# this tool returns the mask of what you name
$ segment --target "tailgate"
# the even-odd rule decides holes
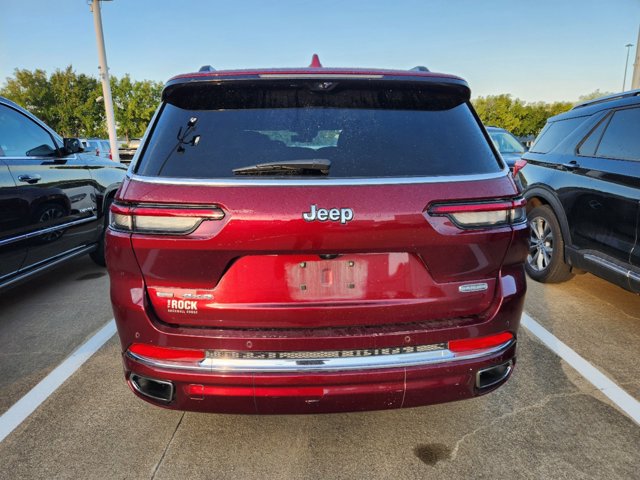
[[[175,325],[239,328],[290,328],[392,324],[479,315],[490,307],[495,296],[496,280],[512,237],[512,227],[508,225],[489,229],[460,229],[446,216],[429,215],[429,205],[456,201],[476,202],[514,197],[514,186],[507,176],[457,183],[439,182],[394,185],[310,186],[259,186],[157,185],[133,180],[127,185],[126,198],[147,204],[184,204],[205,208],[214,205],[224,212],[223,219],[203,221],[196,230],[186,235],[132,234],[131,242],[146,284],[150,306],[159,320]],[[331,220],[331,209],[352,211],[347,215],[334,214]],[[326,220],[317,220],[321,210],[327,210]],[[309,222],[314,205],[317,217]]]

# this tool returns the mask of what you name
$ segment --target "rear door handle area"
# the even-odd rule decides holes
[[[580,167],[579,163],[575,160],[567,163],[563,163],[562,166],[567,170],[571,171],[575,170]]]
[[[18,180],[21,182],[29,183],[30,184],[34,184],[41,180],[41,176],[36,174],[31,174],[33,175],[22,175],[18,176]]]

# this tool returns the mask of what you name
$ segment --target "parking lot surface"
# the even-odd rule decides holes
[[[0,444],[0,479],[55,478],[441,478],[636,478],[640,467],[640,427],[579,374],[523,328],[519,333],[518,363],[511,381],[490,395],[460,402],[406,410],[343,414],[296,416],[243,416],[183,413],[152,407],[132,395],[124,381],[116,336],[110,340]],[[5,411],[112,317],[106,273],[87,259],[79,259],[42,277],[0,294],[0,383],[3,393],[0,411]],[[562,285],[543,285],[529,282],[527,313],[638,400],[640,393],[640,298],[587,274]]]

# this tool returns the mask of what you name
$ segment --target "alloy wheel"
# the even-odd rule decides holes
[[[536,217],[530,220],[530,237],[529,254],[527,258],[527,262],[532,269],[539,272],[544,271],[550,264],[553,254],[554,239],[552,230],[548,221],[542,217]]]

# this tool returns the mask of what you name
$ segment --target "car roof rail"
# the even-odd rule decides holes
[[[430,71],[427,67],[423,66],[416,66],[412,68],[411,67],[410,71],[425,72],[430,72]]]
[[[216,70],[210,65],[205,65],[200,67],[199,72],[215,72]]]
[[[640,89],[633,90],[627,91],[601,97],[576,104],[572,109],[574,109],[614,100],[636,96],[640,96]]]

